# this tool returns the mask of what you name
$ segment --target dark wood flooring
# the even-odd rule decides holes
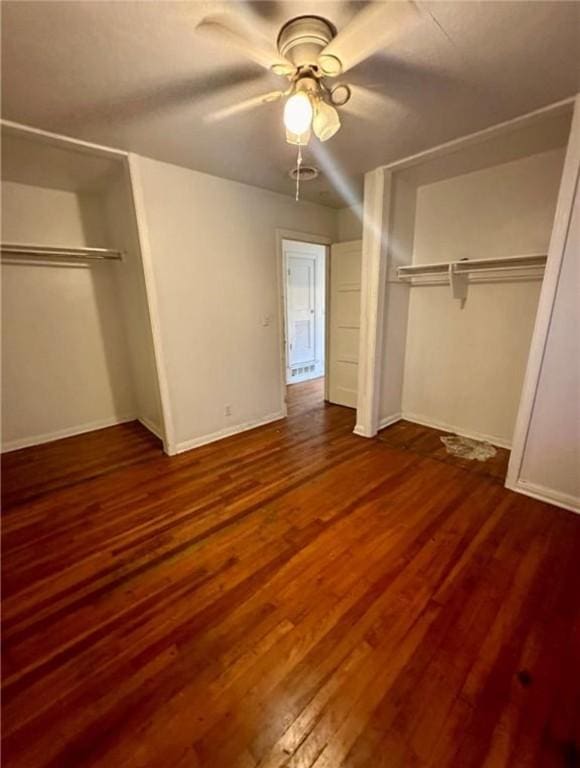
[[[139,425],[127,425],[4,457],[5,503],[3,518],[3,765],[18,768],[101,766],[105,768],[416,768],[578,766],[580,694],[580,517],[505,490],[498,480],[382,439],[366,440],[353,435],[353,411],[322,403],[321,381],[289,387],[290,418],[169,459]]]
[[[449,453],[440,438],[450,433],[406,421],[401,420],[379,432],[378,439],[395,449],[411,451],[420,455],[444,462],[471,472],[487,476],[503,484],[506,476],[509,459],[509,451],[502,448],[496,447],[496,455],[482,462],[459,457]]]

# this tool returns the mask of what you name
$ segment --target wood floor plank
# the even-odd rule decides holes
[[[507,452],[483,464],[447,456],[436,431],[400,421],[370,441],[353,435],[354,412],[324,403],[322,379],[288,387],[289,418],[171,458],[162,454],[159,443],[135,423],[8,454],[3,461],[3,753],[5,764],[19,768],[167,768],[455,768],[574,767],[580,754],[580,517],[505,490],[502,484]]]

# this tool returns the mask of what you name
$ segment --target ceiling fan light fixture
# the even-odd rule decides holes
[[[331,103],[335,106],[342,106],[346,104],[351,97],[351,89],[348,85],[340,83],[330,90],[330,99]]]
[[[311,137],[311,130],[309,129],[299,134],[298,133],[294,133],[286,128],[286,139],[287,143],[292,145],[299,146],[307,146]]]
[[[316,136],[321,142],[325,142],[337,133],[341,126],[340,118],[336,109],[332,106],[324,101],[320,100],[317,105],[315,115],[313,121],[313,129]]]
[[[288,98],[284,108],[284,124],[286,128],[290,133],[300,135],[309,131],[311,126],[314,113],[312,102],[308,94],[304,91],[298,91]]]
[[[277,62],[279,63],[274,63],[271,67],[271,71],[275,74],[279,76],[283,76],[288,77],[292,75],[294,71],[293,67],[282,62]]]
[[[342,63],[338,57],[331,54],[326,54],[324,53],[319,56],[317,63],[319,70],[324,76],[335,77],[342,73]]]

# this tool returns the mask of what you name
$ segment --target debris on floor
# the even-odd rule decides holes
[[[470,460],[477,460],[482,462],[496,455],[496,448],[490,443],[456,435],[450,435],[448,436],[443,436],[439,439],[446,447],[447,452],[452,455]]]

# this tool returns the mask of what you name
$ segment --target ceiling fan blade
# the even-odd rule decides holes
[[[213,112],[205,117],[205,121],[209,123],[217,122],[253,109],[268,103],[271,103],[280,100],[286,93],[282,91],[273,91],[259,96],[250,98],[233,105],[221,109]]]
[[[205,19],[197,26],[198,30],[225,46],[235,49],[243,55],[266,69],[271,70],[278,74],[286,76],[294,73],[295,67],[286,59],[264,38],[256,39],[255,30],[248,30],[248,34],[233,28],[220,19],[214,17]]]
[[[362,9],[337,35],[320,54],[319,65],[328,76],[333,76],[347,71],[394,41],[422,18],[420,10],[412,0],[388,0],[384,2],[374,2]],[[336,71],[336,58],[342,63],[341,71]],[[324,67],[324,57],[328,57],[328,67]]]

